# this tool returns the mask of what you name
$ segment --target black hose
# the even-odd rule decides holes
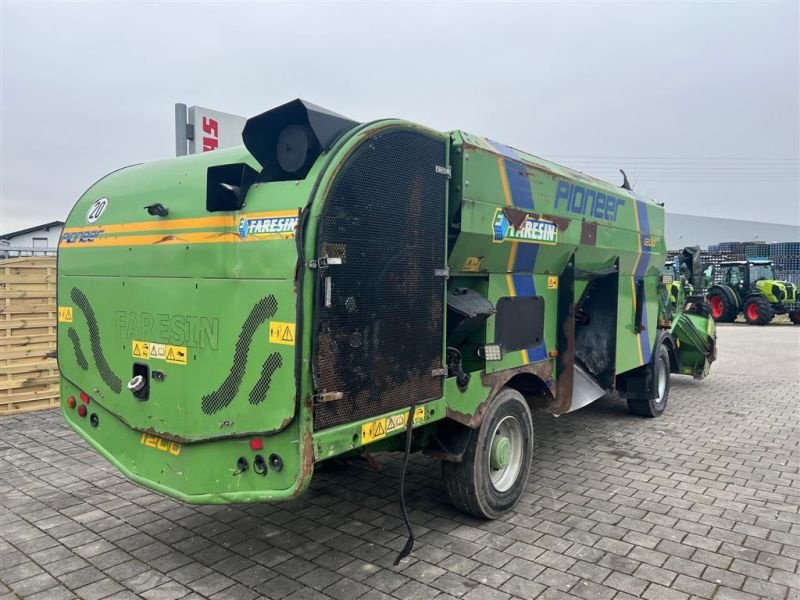
[[[404,490],[405,486],[405,478],[410,454],[413,429],[414,415],[416,407],[416,401],[411,406],[408,415],[406,427],[405,453],[400,477],[399,500],[404,521],[408,531],[408,538],[404,547],[394,562],[394,566],[398,566],[402,559],[410,555],[413,549],[414,541],[414,537],[405,502]]]

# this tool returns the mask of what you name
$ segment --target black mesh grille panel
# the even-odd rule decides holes
[[[441,367],[443,335],[444,280],[434,272],[445,267],[444,247],[446,178],[436,172],[436,167],[446,165],[446,143],[411,131],[389,131],[365,141],[348,160],[329,190],[320,225],[317,254],[341,258],[343,264],[330,266],[321,273],[315,358],[315,381],[318,392],[341,392],[342,398],[315,406],[314,425],[317,430],[373,416],[413,403],[442,397],[442,377],[431,374]],[[330,302],[326,302],[326,287]]]
[[[255,405],[259,404],[266,399],[266,395],[270,386],[272,376],[279,367],[282,366],[282,359],[280,354],[273,353],[268,356],[263,365],[260,376],[256,384],[251,391],[249,396],[249,400],[251,404]]]
[[[80,289],[74,287],[71,291],[71,298],[83,313],[86,320],[90,336],[90,345],[95,364],[102,379],[113,392],[119,394],[122,388],[122,382],[120,378],[113,373],[103,353],[100,338],[100,332],[98,323],[93,309],[87,298]]]
[[[68,330],[68,336],[72,343],[76,360],[82,370],[88,370],[88,362],[84,353],[81,347],[80,340],[76,330],[71,327]]]
[[[277,301],[273,295],[269,295],[258,302],[253,308],[244,323],[236,343],[232,364],[228,375],[218,389],[202,398],[202,409],[205,414],[213,414],[230,404],[238,393],[245,373],[247,357],[254,335],[258,327],[274,315],[277,310]]]

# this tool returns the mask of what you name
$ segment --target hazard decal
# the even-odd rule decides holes
[[[170,364],[186,365],[188,361],[188,351],[187,347],[136,340],[132,340],[131,345],[131,352],[133,358],[144,360],[163,360]]]
[[[382,418],[363,424],[361,430],[361,443],[366,444],[384,438],[389,434],[393,434],[405,430],[409,413],[405,412],[400,414]],[[426,418],[426,412],[424,407],[415,408],[413,421],[415,426],[424,422]]]
[[[275,344],[294,345],[296,337],[295,333],[296,329],[295,324],[286,322],[270,321],[269,328],[269,342]]]

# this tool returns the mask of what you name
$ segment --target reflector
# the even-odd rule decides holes
[[[69,396],[67,399],[67,405],[70,409],[74,409],[76,405],[76,400],[74,396]]]
[[[254,438],[250,440],[250,446],[251,450],[256,451],[258,451],[263,449],[263,441],[259,438]]]
[[[91,398],[85,392],[81,391],[80,393],[80,397],[81,401],[87,404],[90,402]]]
[[[78,406],[77,412],[80,417],[85,417],[87,413],[87,410],[86,405],[82,404]]]

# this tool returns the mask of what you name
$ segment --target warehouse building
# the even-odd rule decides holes
[[[800,225],[794,225],[698,216],[673,213],[667,213],[665,226],[667,249],[676,249],[697,245],[703,248],[723,242],[734,241],[755,243],[794,242],[800,241]]]

